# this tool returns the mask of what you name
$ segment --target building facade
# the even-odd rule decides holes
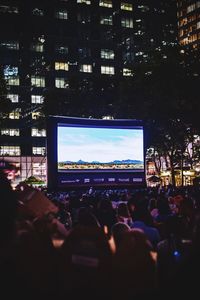
[[[0,160],[9,161],[19,168],[18,182],[30,176],[46,179],[46,132],[43,114],[56,114],[69,116],[90,117],[100,118],[110,115],[116,118],[125,117],[120,109],[120,83],[134,75],[134,66],[150,59],[152,50],[160,51],[166,45],[176,43],[176,1],[159,1],[103,0],[39,0],[0,0],[0,62],[8,88],[8,97],[12,102],[12,110],[7,119],[2,122],[0,134]]]
[[[177,10],[178,22],[178,36],[180,45],[183,46],[193,49],[196,49],[200,47],[200,1],[194,0],[178,0],[177,2],[178,12]]]

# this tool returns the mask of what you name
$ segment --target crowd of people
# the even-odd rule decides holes
[[[77,191],[54,192],[45,190],[42,192],[57,209],[53,211],[47,211],[38,216],[31,213],[20,200],[21,189],[12,190],[10,183],[2,172],[0,176],[0,197],[1,201],[0,218],[1,243],[0,252],[1,291],[6,293],[8,299],[15,293],[16,297],[51,299],[89,298],[135,299],[158,297],[167,298],[175,296],[192,296],[198,293],[198,279],[197,272],[200,266],[199,250],[200,246],[200,187],[189,186],[180,188],[170,186],[157,188],[96,190],[91,188],[86,191],[76,190]]]

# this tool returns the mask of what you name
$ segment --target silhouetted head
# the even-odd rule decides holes
[[[131,230],[129,226],[125,223],[121,222],[117,222],[119,223],[114,224],[111,229],[112,234],[116,245],[116,247],[118,247],[121,241],[124,237],[124,236],[127,232]]]

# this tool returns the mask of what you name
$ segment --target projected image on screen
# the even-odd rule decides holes
[[[144,169],[143,146],[143,128],[133,129],[107,128],[76,127],[58,126],[57,138],[58,144],[58,171],[81,170],[101,170],[139,169]]]

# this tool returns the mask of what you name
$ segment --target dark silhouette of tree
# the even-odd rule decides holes
[[[183,53],[179,47],[170,47],[165,50],[165,54],[161,51],[155,51],[151,61],[147,63],[142,63],[135,67],[135,71],[132,77],[121,85],[121,91],[120,104],[127,109],[123,112],[129,117],[143,119],[146,127],[146,143],[147,149],[151,147],[154,149],[151,154],[157,161],[159,168],[159,157],[167,158],[172,174],[172,183],[175,184],[175,167],[179,167],[183,171],[183,166],[189,158],[191,164],[193,159],[187,150],[189,144],[194,142],[194,135],[200,133],[199,119],[200,109],[200,105],[198,87],[200,83],[200,78],[195,72],[192,65],[185,63]],[[195,147],[193,147],[193,156],[195,153]]]

